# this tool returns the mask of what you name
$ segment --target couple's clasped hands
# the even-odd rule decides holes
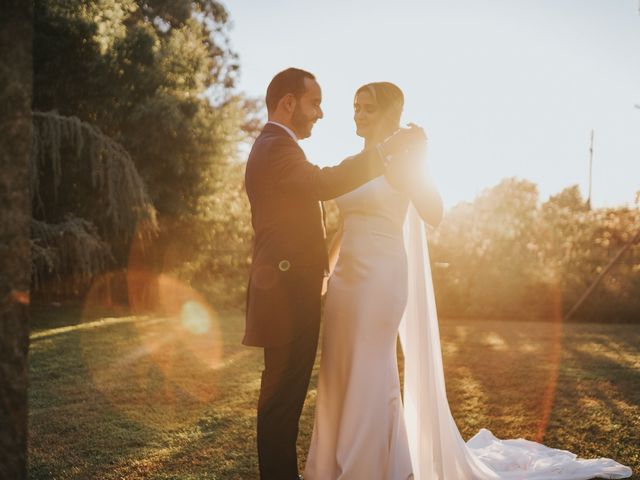
[[[420,173],[425,169],[427,138],[426,134],[423,128],[413,123],[409,123],[407,127],[399,129],[377,146],[379,152],[385,159],[385,176],[389,182],[395,189],[404,191],[411,190],[415,179],[420,177]]]

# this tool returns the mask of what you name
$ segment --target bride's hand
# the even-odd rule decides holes
[[[409,123],[407,128],[400,128],[389,137],[382,142],[382,146],[386,155],[394,156],[400,154],[409,150],[413,150],[417,148],[426,148],[426,144],[427,138],[424,129],[413,123]]]

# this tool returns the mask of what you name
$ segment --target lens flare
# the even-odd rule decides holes
[[[197,302],[191,300],[184,303],[181,310],[181,319],[183,327],[188,331],[199,336],[205,334],[210,330],[211,320],[206,308]]]
[[[552,331],[551,350],[549,356],[551,367],[547,383],[542,400],[542,416],[540,420],[534,440],[540,443],[544,441],[544,437],[552,414],[556,396],[558,378],[561,364],[562,352],[563,321],[562,312],[562,294],[560,288],[555,288],[551,293],[552,322],[551,327]]]
[[[207,411],[216,396],[216,373],[222,362],[223,344],[217,314],[202,295],[180,280],[165,274],[155,274],[150,270],[128,270],[120,275],[106,274],[95,279],[85,299],[82,324],[71,331],[59,333],[78,335],[81,355],[92,386],[111,407],[136,422],[152,426],[164,425],[168,422],[184,423],[200,417]],[[129,302],[127,316],[119,320],[112,310],[117,302],[104,292],[113,292],[121,289]],[[126,284],[117,286],[111,284],[115,277]]]

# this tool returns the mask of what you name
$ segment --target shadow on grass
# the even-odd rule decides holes
[[[540,330],[540,325],[493,322],[457,321],[453,323],[443,322],[441,335],[443,344],[445,373],[449,402],[454,416],[464,437],[468,438],[476,433],[479,428],[488,428],[501,438],[527,437],[533,439],[543,426],[549,388],[554,382],[554,373],[557,368],[559,344],[559,332],[551,329]]]
[[[563,366],[560,381],[571,386],[566,396],[558,400],[558,407],[555,412],[554,425],[572,424],[577,449],[584,457],[607,456],[628,464],[637,472],[640,467],[640,367],[639,335],[636,328],[621,325],[615,333],[600,335],[575,333],[565,345]]]
[[[171,333],[162,331],[163,323],[156,318],[136,322],[104,322],[91,329],[78,318],[69,316],[66,321],[55,317],[52,322],[39,320],[30,355],[31,375],[30,454],[29,479],[99,478],[104,479],[192,478],[213,479],[250,478],[257,471],[255,453],[255,406],[261,362],[258,350],[241,347],[239,340],[241,331],[239,318],[221,322],[224,340],[228,345],[223,358],[214,365],[202,361],[208,347],[192,339],[187,345],[179,343]],[[151,338],[157,350],[150,349],[147,337]]]
[[[539,440],[552,447],[566,449],[586,458],[606,456],[628,465],[637,472],[640,467],[638,448],[640,444],[640,341],[640,328],[630,325],[555,325],[561,334],[554,333],[554,324],[487,322],[456,322],[443,324],[442,333],[448,395],[453,415],[466,439],[482,427],[489,428],[500,438],[522,437]]]
[[[72,333],[63,336],[46,349],[32,348],[30,356],[30,453],[29,478],[38,479],[63,478],[100,478],[99,473],[112,465],[115,458],[123,456],[155,440],[156,433],[151,427],[135,421],[113,406],[111,400],[93,384],[91,373],[85,364],[80,345],[80,334]]]

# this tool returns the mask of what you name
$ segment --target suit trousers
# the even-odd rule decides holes
[[[258,404],[257,435],[260,475],[260,480],[294,480],[298,479],[296,444],[298,433],[298,424],[307,392],[318,345],[320,308],[320,289],[317,291],[317,314],[312,312],[311,316],[317,316],[317,321],[310,322],[305,330],[295,337],[294,341],[284,346],[264,347],[264,369],[262,374],[260,394]]]

